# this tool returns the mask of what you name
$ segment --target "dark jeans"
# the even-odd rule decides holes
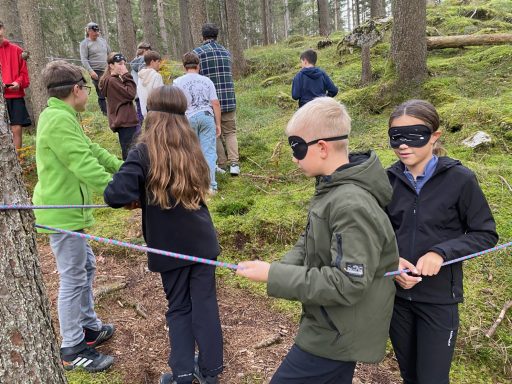
[[[221,373],[223,369],[223,342],[216,295],[215,268],[204,264],[195,264],[161,273],[162,281],[168,304],[168,310],[166,314],[167,323],[169,328],[170,354],[168,363],[172,370],[174,378],[178,383],[191,383],[193,378],[195,345],[197,344],[199,351],[199,366],[201,373],[205,376],[215,376]]]
[[[103,115],[107,115],[107,105],[105,97],[101,91],[100,90],[98,85],[100,80],[104,73],[104,71],[102,70],[95,70],[95,72],[98,76],[98,80],[91,79],[93,83],[96,90],[96,92],[98,96],[98,104]]]
[[[455,345],[459,323],[458,304],[444,304],[446,305],[413,302],[396,297],[394,307],[390,330],[390,336],[399,365],[404,384],[449,384],[449,373]]]
[[[269,384],[304,384],[308,383],[321,384],[352,384],[353,377],[356,364],[355,362],[346,362],[328,359],[311,354],[302,350],[294,344],[272,378]]]
[[[126,127],[118,128],[117,130],[119,141],[121,147],[123,160],[126,160],[127,156],[132,145],[136,138],[137,134],[137,126],[132,127]]]

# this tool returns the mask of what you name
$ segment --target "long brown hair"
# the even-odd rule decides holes
[[[389,129],[395,119],[405,115],[413,117],[423,121],[425,125],[431,129],[431,132],[436,132],[440,125],[440,118],[434,106],[428,101],[416,99],[411,99],[397,106],[391,114],[388,123]],[[433,148],[433,153],[437,156],[446,156],[446,151],[438,139]]]
[[[167,85],[154,89],[150,94],[147,101],[148,113],[146,119],[145,131],[138,141],[146,145],[149,156],[150,168],[147,183],[147,189],[150,203],[155,204],[164,209],[171,208],[170,197],[175,200],[175,205],[182,204],[186,209],[197,210],[208,195],[210,183],[209,168],[201,150],[197,136],[190,126],[185,114],[187,107],[187,99],[181,90],[174,86]]]

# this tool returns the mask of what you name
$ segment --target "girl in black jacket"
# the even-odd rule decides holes
[[[129,152],[127,159],[104,192],[105,202],[115,208],[126,206],[133,207],[139,202],[142,209],[142,223],[144,237],[149,247],[209,259],[216,259],[220,252],[215,230],[205,202],[210,188],[209,170],[196,135],[189,125],[186,117],[187,99],[178,87],[164,86],[154,90],[149,96],[145,130],[136,147]],[[192,383],[194,376],[202,383],[217,383],[217,376],[223,370],[223,346],[215,283],[215,268],[209,265],[180,260],[165,256],[148,253],[148,266],[151,271],[160,273],[164,289],[168,302],[167,321],[169,329],[170,349],[169,364],[173,373],[165,373],[160,380],[160,384]],[[197,364],[193,363],[196,342],[199,350]]]
[[[399,269],[411,269],[412,275],[402,273],[396,277],[397,290],[390,330],[390,336],[396,354],[404,384],[449,384],[449,374],[459,322],[458,303],[463,301],[463,283],[462,262],[441,268],[441,263],[493,247],[497,243],[498,237],[492,213],[473,172],[454,159],[440,156],[442,150],[439,145],[439,116],[431,104],[422,100],[409,100],[396,108],[389,119],[389,132],[390,144],[399,160],[387,170],[394,191],[392,201],[386,209],[396,234],[400,258]]]

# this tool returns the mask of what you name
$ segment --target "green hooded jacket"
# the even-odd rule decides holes
[[[38,123],[36,141],[36,159],[38,179],[33,195],[33,202],[37,205],[83,205],[92,204],[92,192],[102,193],[116,171],[120,168],[122,161],[92,141],[86,136],[77,119],[75,110],[68,104],[58,98],[50,97],[48,101],[48,107],[41,113]],[[70,230],[77,230],[87,228],[94,223],[92,209],[78,209],[43,209],[35,210],[36,222],[40,224]],[[37,232],[50,232],[39,228]]]
[[[380,361],[384,356],[394,301],[395,287],[392,278],[383,276],[385,272],[398,269],[398,253],[394,231],[383,208],[391,201],[392,189],[387,176],[375,153],[371,152],[351,155],[349,164],[341,167],[331,175],[317,178],[316,192],[311,201],[306,229],[295,246],[280,261],[271,264],[267,287],[267,291],[270,296],[299,301],[302,305],[302,313],[298,333],[295,342],[301,349],[314,355],[340,361],[359,361],[373,363]]]

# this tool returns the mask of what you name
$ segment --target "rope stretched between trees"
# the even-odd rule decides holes
[[[109,206],[105,204],[93,205],[22,205],[13,204],[9,205],[0,205],[0,210],[18,210],[41,209],[58,209],[79,208],[108,208]]]

